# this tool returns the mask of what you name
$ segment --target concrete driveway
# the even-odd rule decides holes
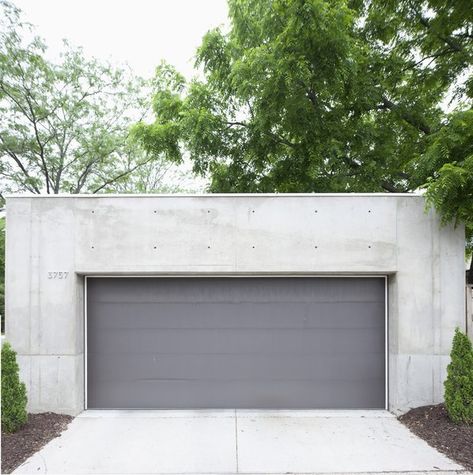
[[[387,411],[339,411],[335,412],[317,411],[257,411],[225,410],[221,411],[87,411],[76,418],[62,436],[52,441],[13,473],[89,474],[249,474],[405,472],[457,472],[463,469],[412,434]]]

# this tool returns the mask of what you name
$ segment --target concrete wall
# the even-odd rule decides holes
[[[454,327],[465,327],[464,229],[440,226],[435,213],[425,213],[423,197],[408,195],[313,195],[110,196],[12,197],[7,198],[6,313],[6,337],[18,352],[22,378],[27,383],[30,411],[53,411],[75,414],[84,409],[84,275],[243,275],[266,274],[294,275],[389,274],[389,408],[397,413],[415,406],[440,402],[443,394],[443,383]]]

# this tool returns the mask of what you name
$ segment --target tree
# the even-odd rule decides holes
[[[449,133],[455,131],[472,107],[473,10],[469,1],[447,0],[228,0],[231,27],[227,33],[217,28],[204,36],[196,57],[196,65],[203,69],[204,79],[187,81],[169,65],[161,65],[157,71],[153,108],[155,117],[154,123],[139,122],[134,129],[134,135],[150,153],[165,153],[169,160],[178,160],[184,150],[188,150],[196,172],[211,177],[210,190],[218,192],[408,192],[427,186],[431,200],[443,214],[439,191],[449,168],[441,169],[452,157],[438,154]],[[456,167],[463,169],[462,176],[471,176],[466,155],[456,158]],[[455,215],[471,229],[472,216],[461,213]],[[471,133],[462,146],[463,153],[471,147]],[[430,161],[436,153],[436,168]],[[447,101],[451,110],[447,115]]]
[[[259,192],[346,191],[365,191],[395,186],[384,182],[389,158],[383,161],[386,166],[375,168],[373,154],[360,153],[365,149],[365,141],[376,124],[369,123],[354,142],[348,143],[346,137],[355,135],[354,124],[360,120],[348,113],[349,104],[358,101],[360,69],[367,56],[366,49],[356,34],[354,13],[343,0],[310,2],[294,1],[232,0],[229,5],[232,28],[226,36],[218,28],[205,36],[197,54],[197,65],[203,66],[206,81],[194,80],[188,83],[168,65],[157,70],[157,92],[154,98],[155,124],[139,124],[134,131],[148,150],[163,150],[172,159],[179,155],[182,147],[188,148],[198,173],[211,173],[212,191]]]
[[[445,382],[445,405],[449,416],[455,423],[462,423],[473,424],[473,351],[472,344],[468,336],[462,332],[457,328],[455,332],[451,353],[451,361],[447,369],[447,378]]]
[[[46,46],[34,33],[30,26],[20,22],[20,12],[8,2],[1,0],[0,7],[3,11],[0,40],[0,192],[24,191],[49,194],[90,192],[95,193],[113,190],[113,185],[125,183],[140,167],[151,163],[162,170],[166,167],[161,157],[149,154],[136,144],[130,143],[129,125],[141,118],[149,109],[145,82],[122,69],[115,68],[92,59],[86,59],[80,50],[70,48],[67,44],[58,65],[46,59]]]

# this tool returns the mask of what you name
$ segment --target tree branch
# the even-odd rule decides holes
[[[143,166],[151,161],[155,157],[150,157],[150,158],[144,161],[139,163],[135,166],[106,181],[100,186],[91,193],[96,194],[107,186],[111,184],[128,175],[133,172],[140,167]]]
[[[18,157],[13,151],[9,150],[5,150],[5,151],[15,162],[27,180],[32,180],[32,178],[26,168]],[[33,189],[35,193],[40,194],[40,191],[35,184],[31,181],[30,185]],[[3,139],[0,134],[0,140],[4,143],[4,139]],[[26,183],[25,186],[27,186]]]
[[[446,37],[435,33],[435,36],[445,43],[452,49],[458,52],[462,52],[463,50],[462,46],[450,37]],[[426,18],[421,15],[419,15],[419,21],[421,25],[430,30],[431,28],[430,21]]]
[[[268,136],[274,140],[275,142],[283,144],[288,146],[292,148],[295,148],[298,144],[293,143],[276,134],[266,131],[260,131],[264,134]],[[249,124],[242,122],[228,122],[227,120],[226,125],[227,123],[227,127],[226,129],[230,128],[233,126],[238,126],[248,128],[250,128],[250,124]]]
[[[92,159],[86,166],[84,170],[78,178],[76,187],[73,191],[73,193],[79,193],[81,190],[94,164],[98,162],[100,160],[98,159]]]
[[[52,184],[50,178],[48,169],[45,158],[44,149],[44,145],[41,141],[38,128],[36,116],[32,105],[30,100],[28,96],[30,90],[26,89],[27,94],[25,94],[25,98],[27,102],[31,115],[32,123],[34,130],[35,137],[39,147],[40,153],[39,153],[43,168],[43,172],[45,176],[46,186],[47,193],[50,194],[50,188]]]
[[[406,111],[402,111],[400,106],[389,100],[384,94],[381,99],[383,104],[378,108],[384,109],[388,109],[397,112],[398,114],[403,120],[427,135],[431,134],[431,129],[429,125],[422,121],[420,121]]]

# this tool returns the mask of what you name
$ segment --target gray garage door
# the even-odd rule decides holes
[[[385,313],[384,278],[89,278],[87,296],[87,392],[88,408],[385,408]]]

